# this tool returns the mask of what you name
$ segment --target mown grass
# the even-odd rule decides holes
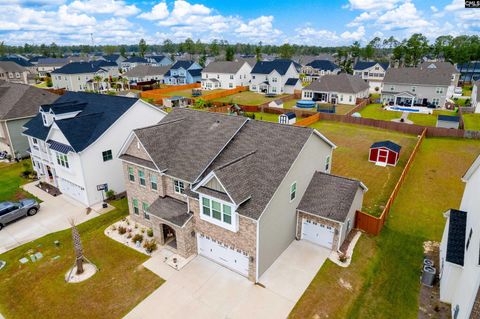
[[[265,95],[250,91],[246,91],[235,94],[226,97],[215,99],[213,101],[232,104],[251,105],[258,105],[274,100],[278,99],[278,98],[287,95],[282,95],[274,97],[265,97]]]
[[[480,114],[476,113],[472,114],[463,114],[464,128],[467,130],[480,130]]]
[[[17,201],[21,199],[28,198],[33,198],[33,196],[19,187],[31,181],[20,176],[25,169],[32,170],[31,164],[30,160],[26,159],[17,163],[16,162],[8,163],[0,163],[0,201]]]
[[[110,225],[128,214],[126,199],[112,203],[118,208],[113,211],[97,217],[78,226],[85,256],[91,260],[99,269],[98,273],[86,281],[74,284],[64,282],[64,276],[74,264],[74,256],[70,229],[50,234],[32,242],[23,245],[1,255],[0,259],[6,261],[7,265],[0,272],[0,313],[7,318],[121,318],[165,281],[142,266],[149,257],[119,243],[104,235],[104,230]],[[20,264],[19,259],[37,251],[43,252],[44,257],[35,263]],[[61,241],[60,248],[54,245],[55,240]]]

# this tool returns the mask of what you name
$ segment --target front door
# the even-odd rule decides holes
[[[378,153],[377,162],[387,163],[388,153],[388,151],[383,149],[379,149]]]

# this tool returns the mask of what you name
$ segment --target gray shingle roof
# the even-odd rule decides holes
[[[164,75],[170,68],[170,66],[159,66],[143,65],[139,65],[129,70],[129,71],[123,74],[124,77],[140,77],[147,76],[160,75]]]
[[[377,64],[377,63],[385,70],[387,70],[389,66],[389,64],[384,62],[366,61],[359,61],[354,65],[353,70],[364,70],[373,66]]]
[[[221,61],[217,62],[212,62],[207,65],[203,70],[203,72],[218,73],[234,74],[238,72],[242,66],[247,62],[243,61],[237,61],[239,62],[231,61]]]
[[[258,219],[300,152],[307,140],[313,133],[313,129],[252,120],[242,117],[184,109],[174,109],[157,125],[135,131],[135,133],[160,170],[166,170],[166,174],[192,183],[199,175],[206,176],[213,171],[236,204],[241,204],[238,209],[238,213],[253,219]]]
[[[384,83],[395,84],[430,85],[449,86],[451,82],[451,74],[442,70],[438,69],[426,69],[410,67],[403,68],[389,68],[386,73],[384,79]]]
[[[304,88],[306,90],[326,92],[355,93],[359,93],[369,88],[369,84],[359,77],[343,73],[342,74],[328,75],[323,76],[318,80],[311,83],[311,84]]]
[[[340,222],[344,222],[353,203],[356,193],[361,185],[360,181],[338,176],[328,174],[321,172],[315,172],[308,187],[301,200],[298,209],[305,212]]]
[[[152,169],[156,170],[155,164],[153,162],[127,154],[122,154],[119,158],[128,162],[129,162]]]
[[[10,61],[0,61],[0,70],[2,70],[6,72],[23,72],[28,71],[24,67],[14,62]]]
[[[462,266],[464,265],[465,243],[466,238],[466,234],[467,212],[461,211],[454,209],[450,209],[449,225],[447,243],[446,261]]]
[[[149,209],[149,213],[156,216],[161,218],[174,224],[181,227],[194,215],[188,211],[187,203],[171,197],[166,196],[164,197],[160,197],[152,203]]]
[[[41,104],[51,103],[60,97],[59,96],[39,88],[23,84],[11,83],[3,81],[0,84],[0,119],[5,120],[26,117],[33,117],[38,113],[38,109]]]

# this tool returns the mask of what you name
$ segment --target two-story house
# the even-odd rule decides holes
[[[40,105],[38,114],[26,124],[24,134],[28,137],[33,168],[38,174],[41,180],[55,186],[63,193],[86,206],[91,206],[102,201],[102,192],[97,190],[97,185],[107,184],[108,188],[118,192],[126,191],[122,171],[122,163],[116,156],[131,131],[137,128],[158,123],[164,117],[165,113],[157,108],[139,99],[81,92],[67,92],[53,103]]]
[[[157,240],[185,258],[198,254],[224,266],[256,282],[293,240],[307,240],[330,249],[337,249],[354,224],[355,210],[361,209],[363,194],[366,189],[360,182],[330,175],[332,154],[335,145],[314,129],[253,120],[245,117],[183,109],[174,109],[159,124],[135,130],[128,139],[119,155],[123,161],[130,216],[135,221],[152,229]]]
[[[251,78],[250,71],[251,73],[252,67],[246,62],[220,61],[218,62],[212,62],[205,67],[202,71],[202,89],[206,90],[217,89],[231,89],[240,86],[248,86]]]
[[[250,91],[268,94],[280,95],[281,94],[293,94],[295,90],[301,90],[302,85],[299,79],[299,74],[296,65],[293,61],[285,59],[279,59],[272,61],[258,61],[253,68],[251,72],[251,76]]]
[[[308,82],[312,82],[318,80],[321,76],[329,74],[338,74],[341,70],[339,66],[329,60],[322,60],[316,59],[301,67],[301,73],[303,76],[303,81]]]
[[[142,57],[136,56],[135,56],[128,58],[121,62],[121,67],[124,72],[129,70],[139,65],[147,65],[152,64],[148,60]]]
[[[202,67],[197,63],[193,61],[184,60],[180,60],[175,63],[165,75],[164,78],[164,83],[167,84],[176,85],[189,84],[201,82],[201,75]]]
[[[65,58],[41,58],[43,59],[39,59],[36,65],[37,69],[37,73],[40,78],[43,78],[51,75],[51,72],[55,71],[55,70],[60,68],[69,63],[69,61]]]
[[[355,105],[358,99],[368,98],[369,94],[369,85],[359,77],[343,73],[339,74],[325,75],[313,82],[302,90],[302,99],[307,100],[311,100],[322,103]]]
[[[29,85],[0,81],[0,151],[5,151],[14,158],[23,158],[28,156],[27,150],[29,146],[27,138],[22,134],[24,124],[34,117],[38,112],[38,105],[51,103],[60,97],[59,96],[42,89]]]
[[[451,317],[457,319],[467,319],[480,318],[480,203],[478,199],[478,190],[480,186],[480,155],[474,162],[462,179],[466,184],[459,210],[451,209],[444,213],[447,221],[445,227],[440,247],[439,267],[440,287],[440,301],[451,304]]]
[[[353,74],[360,77],[368,83],[370,87],[370,93],[377,93],[382,90],[383,80],[385,76],[386,72],[389,67],[388,63],[373,62],[365,61],[358,61],[353,68]]]
[[[430,62],[426,61],[426,62],[421,63],[418,67],[422,69],[428,69],[432,70],[433,69],[440,73],[445,73],[446,75],[451,77],[451,82],[449,87],[447,91],[447,98],[450,98],[453,94],[455,89],[458,85],[460,77],[460,73],[457,69],[452,63],[448,62]]]
[[[173,64],[173,62],[168,56],[164,55],[152,55],[144,57],[151,63],[152,66],[168,66]]]
[[[471,97],[471,104],[475,109],[475,113],[480,113],[480,79],[473,83]]]
[[[13,62],[9,61],[0,61],[0,80],[13,83],[29,84],[31,81],[30,72],[25,68]]]
[[[164,83],[164,76],[170,68],[170,66],[161,66],[143,65],[139,65],[122,74],[122,77],[127,78],[130,84],[135,84],[141,82],[154,81],[160,83]]]
[[[383,88],[381,92],[381,99],[384,104],[397,105],[410,107],[415,106],[424,106],[434,105],[438,107],[444,107],[447,97],[447,92],[453,91],[452,86],[452,75],[439,69],[433,68],[406,67],[402,68],[391,68],[387,70],[383,83]]]
[[[119,54],[111,54],[107,55],[103,55],[100,59],[102,59],[109,62],[114,62],[119,66],[121,66],[121,63],[126,60],[126,58]]]
[[[52,82],[54,88],[63,88],[70,91],[103,90],[108,89],[108,83],[104,80],[113,77],[119,76],[118,67],[114,62],[110,62],[99,60],[100,61],[82,62],[75,62],[69,63],[58,69],[51,72]]]

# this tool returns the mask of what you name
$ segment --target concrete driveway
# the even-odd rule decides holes
[[[191,317],[200,318],[286,318],[313,278],[329,255],[330,251],[326,249],[304,241],[294,241],[259,280],[266,288],[255,285],[243,277],[203,257],[198,256],[182,269],[178,271],[164,264],[161,256],[152,257],[143,265],[166,280],[164,284],[133,309],[125,318],[187,318]]]
[[[10,250],[25,243],[39,238],[47,234],[69,228],[70,226],[69,221],[72,217],[78,224],[100,215],[94,210],[87,215],[85,207],[64,195],[54,197],[35,186],[36,182],[23,185],[24,189],[43,201],[40,205],[40,211],[34,216],[26,217],[15,222],[9,224],[0,231],[0,253]]]

